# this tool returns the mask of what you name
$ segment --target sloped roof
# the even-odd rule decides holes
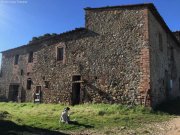
[[[3,51],[0,53],[3,53],[16,50],[18,49],[29,48],[36,46],[40,46],[39,47],[43,46],[42,43],[46,42],[46,45],[49,45],[54,43],[59,41],[63,38],[67,36],[76,34],[82,32],[80,33],[84,33],[88,31],[87,29],[83,28],[76,28],[76,29],[69,31],[65,32],[55,35],[50,36],[42,39],[31,42],[25,45],[20,46],[18,47]],[[53,41],[54,39],[54,42]]]

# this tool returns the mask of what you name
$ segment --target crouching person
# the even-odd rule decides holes
[[[70,120],[70,118],[68,112],[70,109],[69,107],[66,107],[63,111],[60,118],[60,121],[64,123],[69,124]]]

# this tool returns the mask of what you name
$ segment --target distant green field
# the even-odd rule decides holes
[[[142,107],[143,106],[129,107],[124,105],[120,105],[114,104],[115,105],[103,104],[84,104],[71,107],[70,114],[71,112],[71,120],[75,120],[78,121],[79,125],[71,125],[60,123],[59,125],[59,118],[62,111],[66,106],[58,104],[43,104],[23,103],[0,103],[0,119],[7,120],[14,122],[19,125],[24,125],[51,130],[58,131],[74,131],[85,130],[89,128],[98,130],[102,130],[104,128],[125,127],[132,129],[137,127],[142,126],[147,123],[159,122],[168,120],[171,116],[167,114],[159,112],[153,112],[151,109]]]

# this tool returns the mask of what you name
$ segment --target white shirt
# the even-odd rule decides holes
[[[68,123],[69,121],[68,111],[66,110],[64,110],[61,115],[61,122],[63,122]]]

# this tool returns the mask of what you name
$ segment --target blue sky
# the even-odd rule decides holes
[[[1,51],[16,47],[23,45],[27,43],[34,37],[43,35],[46,33],[61,33],[66,31],[71,30],[77,27],[83,27],[85,22],[84,21],[84,12],[83,8],[88,7],[94,7],[109,6],[130,4],[139,3],[154,3],[156,7],[164,19],[165,21],[172,31],[180,30],[180,0],[0,0],[0,51]]]

